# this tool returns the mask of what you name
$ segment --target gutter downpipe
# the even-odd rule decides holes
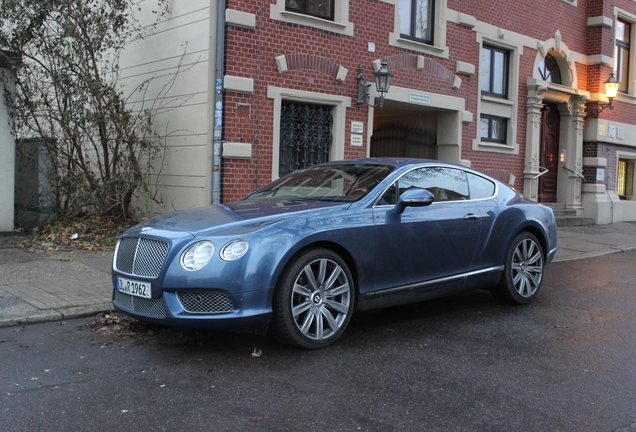
[[[220,172],[221,164],[223,121],[223,85],[224,63],[225,33],[225,18],[226,0],[217,0],[217,17],[216,33],[215,86],[214,109],[213,148],[212,189],[212,204],[216,205],[220,204],[221,178]]]

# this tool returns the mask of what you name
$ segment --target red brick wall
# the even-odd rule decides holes
[[[394,29],[393,5],[375,0],[350,0],[349,20],[354,23],[354,36],[350,37],[308,27],[270,20],[270,5],[276,1],[228,0],[227,8],[256,14],[256,30],[231,27],[227,28],[226,55],[226,74],[254,79],[254,93],[247,95],[225,92],[224,141],[252,143],[253,149],[252,160],[223,159],[222,168],[222,201],[236,200],[271,180],[273,141],[273,100],[267,97],[267,85],[349,97],[353,105],[346,112],[346,126],[352,121],[367,123],[368,109],[356,107],[357,87],[355,78],[359,64],[363,65],[367,81],[372,81],[372,60],[404,54],[420,54],[388,45],[388,36]],[[613,30],[605,27],[587,27],[587,18],[603,15],[612,17],[614,5],[636,13],[636,4],[631,0],[598,1],[578,0],[578,8],[562,0],[544,0],[540,2],[485,2],[481,0],[448,0],[448,9],[474,16],[479,21],[491,24],[506,31],[515,32],[542,40],[553,39],[558,28],[563,43],[571,50],[589,55],[613,55]],[[471,160],[473,167],[480,169],[497,167],[512,172],[517,178],[516,187],[522,190],[525,153],[527,77],[532,77],[536,50],[526,46],[520,59],[516,140],[520,147],[518,156],[471,150],[479,125],[477,102],[479,95],[479,69],[473,76],[459,75],[463,85],[455,91],[450,84],[437,76],[406,68],[392,70],[395,85],[465,99],[465,109],[474,115],[473,122],[462,126],[462,158]],[[478,66],[480,54],[475,32],[469,27],[447,22],[446,45],[450,48],[449,59],[424,56],[454,73],[457,60]],[[283,75],[278,72],[275,61],[277,55],[305,54],[322,57],[329,63],[341,65],[349,71],[343,84],[334,80],[332,68],[323,66],[323,72],[307,69],[291,70]],[[573,63],[577,73],[579,89],[594,92],[603,91],[602,82],[612,69],[604,66]],[[635,123],[636,109],[633,105],[616,102],[617,110],[603,112],[602,117],[610,115],[617,121]],[[350,131],[345,127],[345,158],[365,157],[366,147],[350,147]],[[369,41],[376,43],[376,53],[366,52]]]

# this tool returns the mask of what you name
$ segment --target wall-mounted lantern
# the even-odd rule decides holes
[[[589,113],[594,116],[597,116],[606,109],[614,110],[613,100],[616,96],[618,92],[619,84],[615,77],[614,72],[612,72],[609,78],[604,82],[605,92],[609,102],[608,104],[603,103],[599,103],[594,106],[590,108]]]
[[[386,60],[382,60],[380,69],[375,72],[375,82],[376,90],[378,93],[378,101],[375,105],[370,103],[369,99],[370,99],[369,91],[370,83],[366,83],[364,79],[362,65],[359,66],[357,78],[358,84],[358,97],[357,102],[358,108],[361,108],[364,103],[372,107],[377,107],[382,108],[383,106],[384,98],[389,89],[393,75],[389,70]]]

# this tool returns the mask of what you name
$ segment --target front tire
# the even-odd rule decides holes
[[[543,280],[544,266],[544,255],[541,245],[537,239],[533,234],[526,232],[522,232],[516,236],[507,253],[504,274],[500,283],[492,292],[495,298],[503,302],[513,304],[528,304],[535,298],[539,291]]]
[[[325,347],[336,341],[346,329],[353,311],[355,293],[352,276],[345,262],[335,253],[327,249],[316,248],[305,251],[293,259],[284,271],[279,280],[274,297],[273,310],[272,335],[282,342],[306,349],[315,349]]]

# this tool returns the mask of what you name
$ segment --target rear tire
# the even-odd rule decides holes
[[[544,254],[540,243],[533,234],[526,232],[522,232],[516,236],[509,249],[506,258],[504,274],[499,285],[492,290],[493,296],[499,300],[506,303],[521,305],[530,303],[537,296],[543,280],[544,266]]]
[[[345,262],[335,253],[327,249],[315,248],[303,252],[292,260],[281,275],[274,295],[273,308],[273,320],[270,330],[272,335],[282,342],[305,349],[323,348],[335,342],[345,330],[350,320],[353,311],[355,291],[351,274]]]

